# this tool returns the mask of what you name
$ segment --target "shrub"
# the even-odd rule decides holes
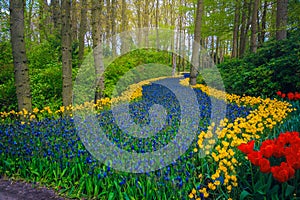
[[[248,54],[242,59],[233,59],[218,65],[225,85],[226,91],[230,93],[240,94],[244,94],[252,96],[275,96],[276,91],[291,92],[299,91],[300,87],[300,56],[299,51],[300,47],[300,43],[298,39],[300,35],[298,30],[298,32],[291,33],[289,39],[278,41],[271,41],[267,42],[254,54]]]

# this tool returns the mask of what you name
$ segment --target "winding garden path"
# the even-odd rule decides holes
[[[48,200],[52,199],[59,200],[66,200],[68,199],[59,196],[52,190],[25,182],[15,181],[0,179],[0,200]]]

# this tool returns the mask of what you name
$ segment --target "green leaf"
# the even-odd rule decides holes
[[[109,194],[108,200],[112,200],[114,196],[114,194],[115,193],[111,192]]]
[[[294,186],[288,185],[287,185],[285,193],[285,197],[288,197],[289,196],[294,192],[295,188]]]
[[[278,194],[279,187],[280,186],[276,185],[269,191],[269,194],[275,194],[273,193]]]
[[[240,198],[238,199],[243,200],[248,196],[252,196],[248,191],[244,190],[243,190],[240,195]]]

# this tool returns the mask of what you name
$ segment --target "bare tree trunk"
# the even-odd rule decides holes
[[[114,58],[117,54],[116,45],[116,20],[115,22],[116,18],[116,0],[112,0],[111,5],[111,27],[112,43],[112,52]]]
[[[149,0],[145,0],[144,11],[144,25],[143,23],[144,31],[144,41],[146,46],[148,46],[149,40],[148,35],[149,19]]]
[[[271,8],[271,15],[270,26],[269,24],[270,28],[270,38],[276,38],[276,13],[277,15],[276,10],[277,4],[276,2],[272,2],[271,4],[270,2]]]
[[[158,30],[159,26],[158,22],[159,14],[159,0],[156,0],[156,8],[155,19],[156,33],[156,47],[158,51],[159,49],[159,32]]]
[[[239,26],[240,10],[240,2],[241,1],[237,0],[235,2],[235,11],[234,24],[233,37],[233,41],[232,52],[231,57],[233,58],[238,57],[238,40]]]
[[[246,0],[244,0],[243,4],[242,13],[241,25],[240,36],[240,40],[239,53],[239,57],[242,57],[245,51],[246,41],[246,26],[247,20],[246,22],[247,16],[246,12],[247,8],[247,5]]]
[[[29,73],[27,62],[24,34],[24,14],[25,0],[20,0],[18,1],[14,0],[10,0],[9,6],[10,8],[10,28],[11,36],[12,50],[14,65],[14,72],[15,80],[16,92],[18,103],[18,108],[20,111],[24,109],[28,111],[32,111],[32,101],[30,88]]]
[[[103,0],[99,1],[100,0],[93,0],[92,17],[92,27],[93,47],[93,51],[96,79],[95,103],[101,98],[103,97],[104,85],[104,71],[103,54],[102,50],[101,31],[101,11],[103,3]]]
[[[39,40],[40,44],[45,38],[44,35],[45,31],[44,22],[43,17],[44,19],[44,10],[43,1],[40,1],[39,4],[39,24],[38,22],[39,30]]]
[[[126,2],[125,0],[122,0],[121,17],[122,15],[121,22],[121,31],[123,34],[126,30],[127,26],[127,22],[126,9],[127,9]],[[126,52],[127,47],[128,43],[127,39],[127,35],[125,34],[123,38],[122,37],[123,41],[121,41],[121,53],[122,55],[125,51]]]
[[[79,62],[81,63],[83,59],[84,53],[84,47],[85,37],[87,26],[87,1],[85,0],[81,0],[81,17],[80,21],[79,36],[79,50],[78,54]]]
[[[240,40],[239,57],[242,57],[244,54],[245,53],[248,39],[248,33],[249,27],[251,23],[251,14],[252,0],[248,1],[249,0],[244,0],[243,6],[242,17],[242,22],[241,31]]]
[[[61,31],[62,47],[62,69],[63,85],[62,92],[63,104],[64,106],[68,106],[72,104],[72,54],[71,27],[71,18],[70,14],[71,10],[71,1],[69,0],[62,0],[62,27]]]
[[[251,28],[251,32],[250,47],[250,51],[255,53],[257,50],[257,16],[259,0],[254,0],[253,5],[252,15]]]
[[[107,13],[106,20],[105,25],[106,23],[106,38],[105,36],[106,42],[106,46],[109,47],[110,45],[110,40],[109,40],[111,37],[111,7],[110,0],[107,0],[106,3],[106,9]]]
[[[221,64],[224,60],[223,51],[224,47],[222,42],[220,39],[220,62]]]
[[[32,27],[32,13],[34,2],[34,0],[30,0],[29,3],[28,7],[29,7],[28,13],[27,16],[27,32],[25,28],[26,33],[27,41],[31,41],[32,39],[32,30],[33,32]]]
[[[61,1],[58,0],[51,0],[51,4],[52,14],[53,17],[52,18],[54,26],[54,31],[52,31],[56,34],[59,34],[61,29],[61,7],[59,2]]]
[[[73,42],[78,40],[78,33],[77,22],[78,24],[77,17],[77,0],[72,0],[72,4],[71,17],[71,26],[72,34],[71,32],[72,40]]]
[[[211,56],[213,61],[214,59],[214,42],[215,44],[214,40],[214,36],[211,36]]]
[[[268,1],[266,0],[264,2],[262,16],[261,26],[261,30],[259,40],[259,44],[260,46],[264,43],[266,30],[266,19],[267,15]]]
[[[276,40],[281,40],[286,39],[287,35],[287,20],[288,4],[288,0],[277,0],[277,6],[276,23]]]
[[[39,42],[41,42],[46,39],[47,41],[48,37],[48,32],[50,28],[49,26],[50,22],[50,15],[49,8],[47,0],[40,0],[39,3]]]
[[[196,83],[196,78],[198,73],[199,65],[199,48],[201,36],[201,25],[202,21],[203,5],[203,0],[198,0],[197,3],[196,18],[195,23],[194,40],[192,50],[192,63],[190,71],[190,85],[195,85]]]
[[[219,49],[220,41],[218,36],[217,35],[216,48],[215,59],[214,63],[215,61],[215,64],[218,64],[219,62],[218,56],[219,54]]]

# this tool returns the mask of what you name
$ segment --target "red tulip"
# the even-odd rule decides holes
[[[259,160],[259,163],[260,171],[264,173],[269,173],[271,170],[270,161],[268,159],[264,158],[263,158]]]
[[[295,172],[295,170],[286,163],[284,162],[283,162],[279,165],[281,166],[275,166],[271,168],[271,171],[273,176],[277,181],[281,182],[285,182],[294,176]]]
[[[254,151],[252,152],[247,155],[248,157],[248,158],[253,165],[258,166],[259,166],[259,160],[262,159],[262,155],[261,152],[257,151]]]
[[[268,158],[272,156],[274,151],[274,144],[275,144],[273,140],[267,140],[263,141],[261,145],[260,150],[262,154],[265,158]]]
[[[255,141],[253,140],[249,142],[245,144],[245,143],[239,145],[237,148],[245,154],[249,154],[249,153],[253,152],[254,145]]]
[[[282,92],[280,91],[278,91],[276,92],[278,96],[281,96]]]
[[[289,100],[293,100],[294,98],[294,94],[291,92],[290,91],[287,95],[287,96]]]

